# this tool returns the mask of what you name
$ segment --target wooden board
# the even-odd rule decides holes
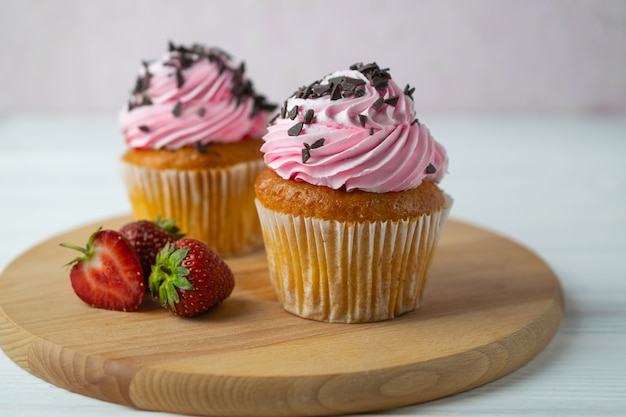
[[[282,311],[270,286],[264,252],[226,260],[236,275],[236,289],[227,301],[205,315],[190,319],[177,318],[149,299],[138,313],[124,313],[89,308],[74,295],[69,282],[69,270],[63,266],[75,255],[58,244],[64,242],[82,244],[96,227],[117,228],[130,219],[115,218],[64,233],[32,248],[9,265],[0,277],[0,346],[12,360],[32,374],[62,388],[91,397],[139,408],[194,415],[238,416],[329,415],[372,411],[414,404],[465,391],[494,380],[522,366],[543,349],[557,331],[564,311],[561,287],[553,272],[534,253],[503,237],[457,221],[448,221],[436,254],[422,309],[387,322],[368,324],[326,324],[298,318]]]

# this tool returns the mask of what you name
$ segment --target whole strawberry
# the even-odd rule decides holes
[[[176,315],[190,317],[197,315],[206,311],[229,297],[234,287],[234,277],[230,268],[215,252],[202,242],[191,238],[184,238],[172,243],[167,243],[158,255],[149,280],[149,288],[153,296],[166,308]]]
[[[138,256],[142,266],[145,286],[148,286],[148,279],[157,256],[160,250],[164,247],[166,243],[171,243],[183,237],[183,235],[175,224],[175,220],[163,220],[158,216],[155,221],[143,220],[133,221],[122,226],[119,230],[130,242]]]
[[[129,241],[118,231],[97,229],[89,238],[85,248],[71,244],[61,243],[61,246],[77,250],[83,254],[67,264],[72,265],[70,276],[72,288],[81,300],[93,307],[122,311],[136,311],[144,300],[145,288],[141,265],[138,258]]]

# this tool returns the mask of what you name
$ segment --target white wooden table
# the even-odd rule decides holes
[[[540,116],[463,117],[419,115],[450,154],[449,174],[440,185],[455,198],[452,217],[496,231],[532,249],[551,266],[561,281],[565,293],[566,311],[560,330],[546,349],[528,364],[508,376],[471,391],[424,404],[381,412],[374,415],[433,416],[626,416],[626,117]],[[0,114],[0,269],[4,269],[17,256],[34,245],[68,229],[129,212],[130,208],[118,171],[117,159],[124,149],[114,115],[72,114]],[[35,377],[15,365],[4,353],[0,353],[0,415],[16,417],[34,416],[65,417],[155,416],[168,414],[141,411],[80,396],[58,388]]]

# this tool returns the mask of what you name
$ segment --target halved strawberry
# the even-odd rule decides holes
[[[175,220],[163,220],[158,216],[155,221],[145,220],[140,220],[131,222],[124,225],[119,230],[130,242],[138,256],[142,266],[144,277],[144,283],[147,288],[149,275],[154,264],[158,253],[164,247],[166,243],[171,243],[183,237],[185,234],[180,233],[180,229],[175,225]]]
[[[141,264],[129,241],[119,232],[112,230],[104,230],[100,228],[89,237],[85,248],[61,242],[61,246],[80,251],[83,255],[71,261],[68,265],[73,265],[70,274],[71,285],[78,297],[86,303],[94,307],[112,310],[125,311],[136,311],[144,300],[145,289]]]
[[[149,287],[152,294],[162,305],[176,315],[191,317],[206,311],[229,297],[235,285],[233,273],[229,267],[218,254],[201,241],[189,238],[183,238],[172,244],[168,243],[158,255],[149,280]]]

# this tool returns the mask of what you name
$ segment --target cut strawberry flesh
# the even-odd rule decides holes
[[[74,264],[70,275],[72,287],[78,296],[85,302],[95,307],[123,311],[134,311],[142,304],[145,292],[142,268],[137,256],[126,239],[117,232],[104,230],[97,234],[93,242],[93,254],[90,259]]]

